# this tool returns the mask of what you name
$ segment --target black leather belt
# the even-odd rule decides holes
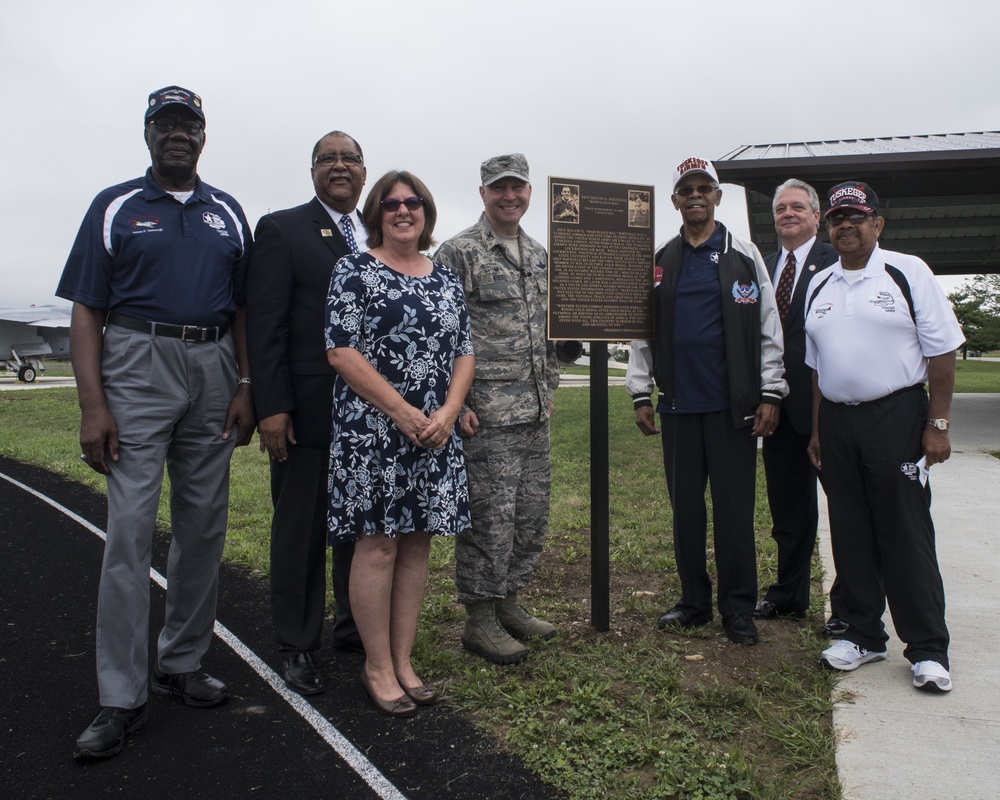
[[[846,405],[851,407],[877,403],[895,397],[904,393],[918,390],[923,391],[925,385],[921,383],[902,388],[894,391],[884,396],[868,401],[843,402],[833,401],[841,405]]]
[[[131,318],[112,312],[107,317],[106,323],[139,332],[147,333],[154,336],[161,336],[180,339],[185,342],[191,343],[204,342],[216,342],[223,338],[228,332],[230,327],[228,323],[219,326],[207,327],[150,322]]]

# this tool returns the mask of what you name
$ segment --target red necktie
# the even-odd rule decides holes
[[[796,263],[794,253],[790,251],[778,282],[775,293],[777,306],[779,313],[780,320],[784,323],[789,307],[794,283]]]

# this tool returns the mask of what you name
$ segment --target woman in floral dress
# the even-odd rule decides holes
[[[357,541],[350,579],[351,604],[367,657],[360,680],[377,709],[392,716],[412,716],[420,705],[434,703],[439,695],[415,674],[410,658],[426,581],[431,535],[452,535],[471,526],[467,480],[456,421],[474,374],[469,317],[459,276],[420,253],[429,248],[437,210],[424,183],[408,172],[389,172],[373,186],[363,210],[370,251],[342,258],[335,267],[327,303],[326,345],[329,362],[336,368],[329,490],[329,528],[331,540]]]

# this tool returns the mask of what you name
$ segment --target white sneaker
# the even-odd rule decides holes
[[[911,669],[913,673],[913,685],[919,689],[930,692],[947,692],[952,690],[952,682],[948,671],[940,663],[932,661],[922,661],[912,665]]]
[[[852,671],[864,664],[883,660],[887,657],[885,651],[880,652],[867,650],[848,640],[840,640],[822,652],[819,662],[827,668],[843,671]]]

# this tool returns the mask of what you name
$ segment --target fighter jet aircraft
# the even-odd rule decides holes
[[[43,359],[69,361],[69,330],[71,309],[67,307],[50,305],[16,308],[0,308],[0,369],[15,372],[18,380],[28,383],[35,381],[38,373],[44,371]]]

